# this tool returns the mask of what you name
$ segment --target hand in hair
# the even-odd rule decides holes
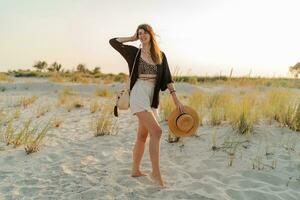
[[[138,40],[137,31],[133,36],[127,37],[120,37],[116,38],[117,41],[123,43],[128,42],[132,42]]]
[[[139,40],[138,39],[137,30],[131,38],[132,38],[132,42],[133,41]]]

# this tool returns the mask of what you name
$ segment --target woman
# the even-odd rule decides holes
[[[158,114],[157,110],[159,103],[159,92],[168,89],[173,99],[175,104],[182,113],[183,111],[183,106],[176,96],[172,78],[166,56],[160,49],[157,43],[154,32],[151,26],[147,24],[142,24],[138,26],[134,35],[130,37],[123,37],[113,38],[109,41],[112,47],[118,51],[126,60],[128,64],[130,74],[132,74],[130,82],[130,109],[132,114],[137,116],[138,120],[138,130],[136,142],[133,151],[133,157],[132,176],[135,177],[144,176],[147,174],[140,172],[140,164],[144,152],[145,142],[149,132],[150,136],[149,151],[152,166],[152,172],[149,174],[152,179],[161,186],[164,186],[164,182],[161,175],[159,164],[160,141],[162,130],[157,120]],[[130,45],[125,45],[122,43],[135,41],[140,40],[142,48],[140,49]]]

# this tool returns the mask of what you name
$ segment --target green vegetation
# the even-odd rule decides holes
[[[55,62],[50,65],[48,65],[46,61],[38,61],[31,67],[35,70],[26,69],[28,70],[16,70],[8,71],[8,73],[0,73],[0,80],[5,81],[10,80],[9,76],[20,77],[44,77],[48,78],[52,81],[57,82],[67,82],[65,81],[84,83],[103,83],[124,82],[128,80],[128,75],[124,73],[114,74],[110,73],[106,74],[101,72],[101,67],[96,66],[91,71],[85,64],[81,63],[74,67],[73,66],[73,70],[65,70],[61,64]],[[251,76],[251,72],[245,76],[236,77],[232,77],[233,71],[232,68],[228,76],[221,75],[217,76],[195,76],[197,75],[185,76],[181,75],[180,70],[177,66],[173,72],[173,80],[176,82],[184,82],[196,85],[199,84],[219,84],[228,85],[236,87],[245,86],[258,86],[277,87],[281,87],[300,88],[300,82],[297,78],[299,74],[300,70],[300,62],[295,65],[290,67],[289,68],[290,73],[294,75],[295,79],[287,78],[275,78],[255,77]]]
[[[295,78],[299,78],[298,77],[300,73],[300,62],[296,63],[294,66],[290,66],[289,69],[290,73],[292,73],[293,74]]]

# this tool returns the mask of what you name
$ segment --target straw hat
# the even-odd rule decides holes
[[[171,112],[167,119],[169,128],[173,134],[174,134],[178,137],[186,137],[194,134],[196,131],[199,125],[199,117],[196,111],[192,108],[188,106],[184,106],[184,112],[180,113],[179,109],[177,108]]]

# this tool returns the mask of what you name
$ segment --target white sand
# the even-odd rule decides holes
[[[21,96],[37,95],[41,97],[30,107],[22,110],[21,121],[33,114],[39,104],[47,104],[51,105],[51,111],[39,119],[35,119],[34,123],[44,122],[53,116],[63,117],[64,121],[61,127],[49,131],[44,144],[39,152],[27,156],[22,146],[16,149],[0,142],[0,199],[121,199],[214,199],[218,200],[227,199],[266,200],[298,200],[300,196],[300,153],[299,133],[286,128],[280,128],[275,121],[270,125],[263,123],[255,127],[255,133],[250,142],[238,147],[237,154],[232,167],[228,166],[228,155],[223,151],[212,152],[211,147],[212,133],[215,128],[217,135],[217,144],[221,145],[227,137],[233,136],[231,127],[225,124],[217,127],[204,126],[199,128],[197,137],[184,138],[180,143],[167,143],[167,126],[165,122],[160,122],[164,131],[161,143],[161,166],[162,172],[168,188],[162,189],[154,185],[148,177],[130,178],[131,168],[131,155],[136,136],[137,120],[129,112],[121,113],[118,123],[120,128],[119,134],[115,136],[108,136],[94,137],[90,125],[90,120],[98,114],[91,114],[87,105],[83,108],[75,109],[69,112],[62,108],[56,106],[57,94],[66,84],[55,84],[44,80],[32,79],[29,83],[18,78],[15,83],[0,83],[0,85],[8,89],[4,92],[0,92],[0,110],[10,111]],[[84,85],[76,84],[69,84],[82,94],[86,101],[92,96],[97,85],[93,84]],[[252,169],[253,161],[257,156],[262,156],[262,162],[271,165],[273,160],[278,161],[275,170],[265,166],[264,170]],[[142,164],[142,170],[150,171],[151,167],[148,150],[148,139]],[[195,89],[194,86],[183,84],[176,87],[179,92]],[[245,141],[246,137],[234,137],[234,140]],[[288,147],[296,146],[294,150],[288,150]],[[271,155],[265,156],[266,148]]]

